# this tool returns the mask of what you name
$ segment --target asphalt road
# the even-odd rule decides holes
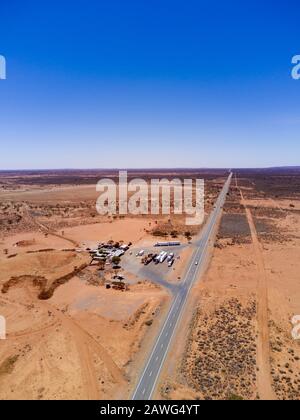
[[[143,371],[132,398],[134,400],[150,400],[154,390],[166,357],[177,325],[181,316],[191,288],[198,277],[206,262],[209,252],[210,242],[214,240],[218,221],[222,212],[222,208],[225,202],[227,193],[231,182],[232,174],[230,174],[216,202],[215,207],[206,223],[199,239],[196,243],[197,246],[191,259],[189,268],[186,273],[185,277],[178,287],[171,307],[150,355]]]

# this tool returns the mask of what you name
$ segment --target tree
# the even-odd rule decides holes
[[[112,262],[116,265],[118,265],[120,263],[121,259],[121,258],[117,256],[113,256],[112,258]]]

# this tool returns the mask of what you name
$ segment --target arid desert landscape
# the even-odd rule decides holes
[[[292,318],[300,312],[300,238],[299,234],[300,220],[300,201],[299,174],[283,170],[265,171],[236,171],[225,206],[210,265],[202,280],[194,287],[189,314],[186,318],[181,348],[174,352],[170,366],[165,369],[163,382],[159,392],[160,397],[171,399],[183,398],[202,399],[267,399],[300,400],[300,340],[292,338]]]
[[[100,177],[118,178],[115,171],[9,171],[0,173],[0,314],[5,317],[7,325],[6,340],[0,340],[0,399],[126,399],[131,397],[147,359],[172,303],[172,293],[184,277],[203,226],[185,226],[184,215],[102,216],[97,213],[95,205],[97,197],[95,185]],[[165,399],[300,399],[300,341],[292,337],[292,317],[300,314],[300,171],[289,167],[270,170],[234,170],[223,211],[205,270],[193,286],[156,386],[154,397]],[[158,170],[154,171],[132,171],[132,177],[155,178],[203,178],[205,182],[205,221],[210,216],[228,174],[227,170]],[[180,245],[171,249],[170,263],[154,264],[156,241],[177,241]],[[116,255],[109,260],[99,257],[93,258],[95,248],[103,252],[120,251],[121,258]]]

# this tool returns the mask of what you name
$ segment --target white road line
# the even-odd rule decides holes
[[[231,179],[232,174],[228,179],[224,186],[223,194],[218,198],[215,210],[208,221],[197,249],[195,251],[192,258],[191,265],[185,276],[185,280],[182,284],[184,295],[180,300],[176,308],[177,309],[181,307],[170,338],[167,343],[166,351],[163,352],[163,357],[159,367],[158,372],[155,378],[153,386],[148,397],[150,399],[154,389],[167,354],[173,336],[177,325],[182,316],[182,311],[185,306],[190,290],[194,283],[196,275],[200,271],[199,268],[202,264],[205,255],[207,251],[207,246],[214,228],[215,228],[215,223],[221,213],[222,208],[221,203],[225,196],[225,188],[228,189]],[[144,378],[144,376],[149,365],[152,357],[157,348],[160,339],[164,331],[167,327],[169,319],[174,309],[180,293],[178,291],[176,298],[173,302],[158,338],[153,348],[147,364],[141,376],[139,383],[136,388],[133,398],[133,400],[138,392],[138,389]],[[196,269],[194,265],[196,258],[201,258],[198,262],[198,269]],[[184,285],[189,282],[187,290],[185,290]],[[194,269],[190,277],[190,274],[192,266]],[[162,343],[160,348],[164,348],[164,343]],[[145,388],[142,394],[145,394]],[[172,317],[176,317],[174,313]],[[168,336],[167,332],[164,336]],[[181,305],[182,300],[183,304]]]
[[[160,364],[159,369],[157,374],[149,396],[148,399],[150,399],[155,388],[157,382],[163,365],[168,352],[168,350],[175,332],[177,324],[178,324],[181,317],[182,313],[180,313],[179,316],[176,321],[175,326],[172,332],[171,336],[167,345],[166,351],[164,353],[163,358]],[[186,295],[185,293],[184,304],[185,304],[187,297],[192,286],[193,285],[194,279],[190,282]],[[201,263],[202,263],[204,252],[207,246],[207,240],[206,240],[205,244],[202,248],[201,255]],[[212,228],[214,225],[216,218],[216,216],[211,219],[214,220],[212,227],[210,227],[208,236],[208,238],[211,233],[213,229]],[[184,284],[187,280],[187,278],[186,278]],[[221,208],[219,208],[220,212]]]
[[[164,323],[164,324],[156,341],[154,345],[153,346],[151,353],[148,359],[148,361],[140,377],[140,379],[138,385],[137,385],[134,393],[132,399],[134,399],[140,385],[141,385],[143,378],[144,375],[150,363],[160,339],[161,335],[162,336],[165,326],[166,326],[169,319],[176,304],[179,295],[178,293],[169,311],[167,318]]]

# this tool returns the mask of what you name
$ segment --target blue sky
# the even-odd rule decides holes
[[[0,169],[84,168],[199,167],[253,167],[287,165],[300,165],[300,82],[291,78],[292,56],[300,53],[300,2],[256,1],[193,1],[139,0],[75,1],[19,1],[1,3],[0,52],[7,59],[7,81],[0,80]]]

